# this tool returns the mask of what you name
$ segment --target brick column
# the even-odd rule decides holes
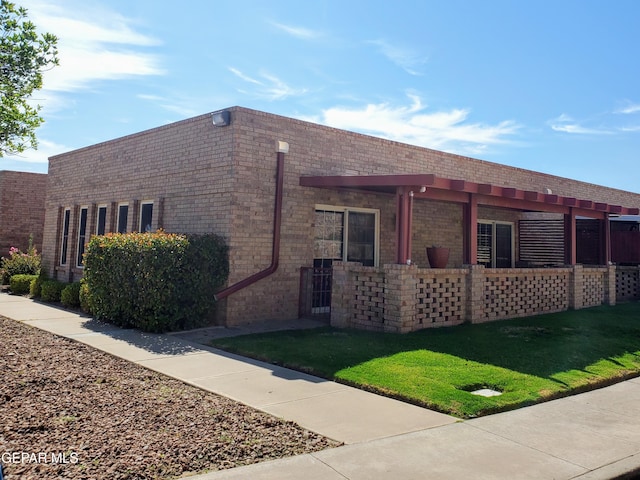
[[[385,302],[384,323],[383,327],[385,332],[398,333],[407,333],[413,330],[414,326],[416,313],[417,291],[416,277],[417,267],[413,266],[398,264],[388,264],[383,267],[385,278],[385,286],[384,290]]]
[[[569,309],[580,309],[584,307],[583,288],[584,277],[583,272],[583,266],[579,264],[571,266],[572,270],[569,279]]]
[[[350,306],[353,300],[355,294],[353,274],[349,266],[355,263],[347,263],[338,261],[334,261],[332,267],[331,319],[330,320],[331,326],[338,328],[345,328],[349,327],[354,314]],[[356,263],[355,265],[360,265],[360,263]]]
[[[484,319],[484,293],[485,271],[484,265],[469,265],[464,267],[469,268],[469,272],[467,280],[467,293],[466,320],[472,323],[481,323]]]
[[[604,287],[605,291],[604,300],[605,304],[615,306],[617,301],[616,294],[616,269],[615,265],[608,265],[604,283]]]

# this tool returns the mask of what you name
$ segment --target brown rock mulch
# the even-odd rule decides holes
[[[0,316],[0,463],[4,468],[5,480],[32,479],[130,479],[173,478],[190,473],[222,469],[316,451],[336,446],[336,442],[226,398],[201,390],[87,346]]]

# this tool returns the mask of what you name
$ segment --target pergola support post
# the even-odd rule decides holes
[[[396,264],[406,264],[411,260],[412,240],[412,220],[413,198],[413,192],[406,188],[399,188],[396,192],[396,201],[397,205],[396,216],[396,241],[397,247]]]
[[[463,237],[464,259],[464,263],[470,265],[477,265],[477,233],[478,211],[478,204],[476,195],[470,193],[468,203],[463,204]]]

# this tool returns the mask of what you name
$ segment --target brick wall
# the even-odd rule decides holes
[[[299,268],[313,262],[314,211],[317,204],[371,208],[380,210],[380,265],[395,262],[395,225],[396,203],[393,195],[344,192],[302,187],[298,183],[301,175],[361,175],[415,173],[433,173],[439,176],[539,191],[549,187],[557,194],[634,207],[640,205],[640,195],[468,158],[317,125],[293,119],[233,106],[230,126],[218,128],[212,125],[208,114],[54,157],[50,161],[44,238],[46,267],[62,279],[78,278],[83,271],[72,266],[59,267],[60,219],[64,208],[71,208],[71,226],[77,229],[79,207],[88,206],[93,213],[95,205],[106,204],[113,220],[118,203],[127,202],[134,207],[144,200],[154,201],[154,228],[162,214],[162,227],[171,232],[220,233],[230,245],[230,285],[267,267],[271,261],[276,156],[275,145],[277,140],[289,142],[290,150],[285,156],[283,215],[279,268],[273,275],[228,297],[221,307],[222,317],[230,325],[260,320],[295,318],[298,312]],[[414,214],[413,253],[415,263],[427,266],[425,248],[434,243],[452,245],[450,267],[462,266],[462,211],[460,205],[416,200]],[[479,218],[514,219],[514,212],[480,207]],[[130,212],[129,230],[136,229],[134,212]],[[90,226],[95,227],[94,215],[90,215]]]
[[[483,285],[484,305],[482,313],[482,320],[486,321],[535,315],[545,313],[563,311],[569,309],[569,284],[570,268],[547,268],[543,269],[523,268],[521,269],[486,269]]]
[[[615,286],[609,282],[615,282],[615,267],[584,268],[580,266],[557,268],[490,269],[475,265],[459,269],[422,269],[415,266],[388,264],[381,268],[365,267],[358,263],[336,262],[334,269],[333,298],[331,321],[332,326],[398,333],[405,333],[427,328],[457,325],[465,322],[478,323],[543,314],[606,304],[615,305]]]
[[[634,266],[616,266],[616,297],[617,301],[631,301],[640,299],[640,267]]]
[[[45,197],[47,178],[47,174],[7,171],[0,171],[0,256],[8,256],[9,247],[13,246],[23,251],[27,249],[30,235],[33,235],[33,242],[38,251],[42,251],[45,208]]]
[[[193,233],[217,233],[229,240],[231,219],[230,207],[233,185],[232,136],[212,126],[209,114],[56,156],[50,159],[45,221],[43,263],[49,274],[63,281],[77,280],[83,273],[76,265],[79,213],[82,207],[89,208],[87,239],[96,232],[97,207],[104,205],[107,209],[106,232],[115,232],[119,204],[129,204],[127,231],[139,231],[140,205],[146,201],[153,202],[152,230],[161,227],[170,232]],[[67,265],[60,266],[62,216],[66,208],[70,209],[70,234]]]

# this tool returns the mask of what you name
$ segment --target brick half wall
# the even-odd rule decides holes
[[[614,305],[616,301],[616,267],[585,267],[578,265],[572,267],[507,269],[488,269],[476,265],[458,269],[427,269],[406,265],[387,264],[380,268],[363,266],[359,263],[335,262],[333,268],[331,325],[340,328],[355,328],[374,331],[404,333],[428,328],[457,325],[465,322],[478,323],[584,308],[604,304]]]

